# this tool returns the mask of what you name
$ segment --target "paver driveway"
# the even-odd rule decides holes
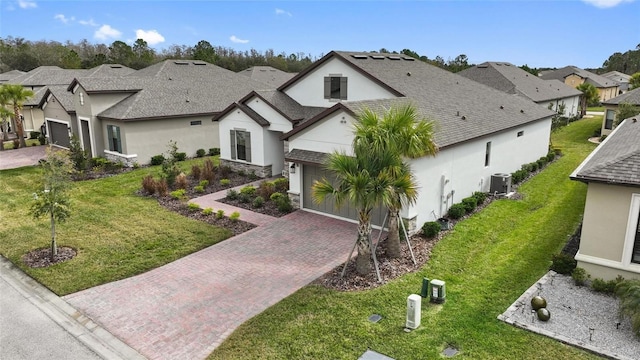
[[[151,359],[203,359],[212,351],[239,325],[345,261],[355,239],[357,225],[301,210],[280,218],[275,218],[269,223],[154,270],[134,277],[88,289],[65,297],[66,301],[145,356]]]

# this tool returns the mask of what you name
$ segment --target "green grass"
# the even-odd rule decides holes
[[[397,359],[437,359],[444,348],[450,344],[462,350],[457,359],[592,359],[594,355],[500,322],[496,317],[507,309],[524,291],[547,271],[553,254],[559,252],[579,222],[583,211],[586,188],[584,184],[569,180],[568,176],[596,146],[586,140],[600,126],[601,116],[575,122],[553,135],[554,145],[562,148],[564,155],[518,189],[524,196],[523,201],[499,200],[465,221],[458,223],[453,231],[435,246],[430,261],[416,273],[406,275],[374,290],[348,293],[339,292],[312,285],[302,289],[243,324],[218,348],[210,355],[208,359],[356,359],[369,348]],[[422,304],[422,327],[409,333],[403,332],[407,295],[420,292],[422,277],[443,279],[447,284],[447,302],[443,305]],[[366,318],[375,312],[384,318],[377,324],[370,323]]]
[[[38,139],[25,139],[27,147],[36,146],[40,146],[40,143]],[[10,150],[14,149],[14,145],[12,140],[6,140],[8,141],[4,141],[3,145],[5,150]]]
[[[141,187],[141,179],[149,173],[158,175],[160,166],[135,170],[121,175],[98,180],[75,182],[70,193],[73,207],[71,216],[67,222],[57,226],[58,246],[72,246],[79,254],[72,260],[46,268],[32,269],[24,266],[21,260],[22,256],[31,250],[48,246],[50,242],[50,226],[47,220],[34,220],[28,213],[33,193],[38,186],[40,168],[30,167],[0,171],[0,253],[37,280],[59,295],[69,294],[83,289],[132,276],[163,265],[228,238],[231,234],[228,230],[219,228],[178,215],[161,207],[155,199],[140,197],[134,193]],[[185,172],[193,163],[205,161],[198,159],[178,163]]]
[[[596,106],[592,107],[587,107],[587,111],[602,112],[604,111],[604,106]]]

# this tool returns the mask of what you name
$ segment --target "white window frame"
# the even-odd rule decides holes
[[[108,150],[122,154],[123,154],[122,147],[122,134],[121,127],[117,125],[110,124],[106,124],[107,128]],[[111,149],[113,137],[109,135],[114,133],[113,132],[114,128],[117,128],[118,148],[119,149]]]

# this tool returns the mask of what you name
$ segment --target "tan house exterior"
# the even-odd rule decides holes
[[[602,102],[605,109],[604,112],[603,121],[601,131],[601,135],[609,135],[613,129],[617,120],[616,114],[619,105],[625,103],[635,105],[640,107],[640,87],[631,91],[629,91],[612,99]]]
[[[545,80],[550,80],[554,79],[562,81],[567,85],[575,88],[584,83],[589,83],[595,86],[598,92],[600,102],[606,101],[617,96],[619,91],[619,86],[618,82],[573,66],[568,66],[557,70],[548,72],[546,72],[539,77]]]
[[[630,118],[622,122],[599,147],[592,152],[570,177],[570,179],[584,182],[588,185],[579,250],[575,257],[579,267],[583,268],[594,278],[609,280],[621,276],[627,279],[640,279],[640,140],[640,121],[636,118]]]

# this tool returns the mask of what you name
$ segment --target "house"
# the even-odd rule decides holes
[[[608,135],[612,130],[616,121],[616,111],[619,105],[623,103],[627,103],[633,105],[640,106],[640,88],[637,88],[616,97],[608,100],[603,103],[605,110],[601,132],[602,135]]]
[[[581,92],[557,80],[544,80],[525,71],[518,67],[506,62],[484,62],[484,63],[471,67],[460,72],[458,74],[496,89],[507,93],[523,96],[540,105],[557,112],[563,111],[561,115],[568,118],[579,115],[580,98]]]
[[[296,75],[295,73],[290,73],[274,68],[270,66],[254,66],[239,72],[240,74],[248,76],[252,79],[273,86],[274,89],[286,82]]]
[[[619,87],[619,94],[623,94],[629,90],[629,84],[631,76],[617,71],[611,71],[606,73],[601,75],[601,76],[617,82]]]
[[[578,87],[581,83],[588,83],[594,85],[598,91],[600,103],[619,95],[618,94],[619,89],[617,82],[585,70],[572,66],[568,66],[550,72],[546,72],[542,75],[540,77],[545,80],[551,80],[555,79],[564,82],[565,84],[574,88]]]
[[[182,60],[167,60],[121,77],[82,77],[74,79],[67,89],[72,93],[74,106],[81,133],[88,135],[89,141],[82,137],[82,143],[90,147],[92,156],[101,156],[130,165],[137,163],[148,164],[153,156],[167,152],[169,141],[175,141],[180,151],[194,157],[198,149],[219,148],[218,123],[210,120],[231,103],[254,90],[267,90],[273,87],[250,78],[202,61]]]
[[[5,83],[7,83],[12,79],[16,77],[24,74],[25,72],[18,70],[10,70],[12,71],[5,72],[0,74],[0,84]]]
[[[435,140],[441,150],[436,157],[411,160],[411,165],[421,186],[420,197],[415,205],[403,209],[402,215],[415,229],[427,221],[433,221],[446,214],[450,206],[477,191],[489,191],[491,176],[497,173],[510,173],[546,154],[548,150],[552,112],[523,97],[510,95],[404,55],[393,54],[332,51],[267,96],[259,93],[249,94],[215,118],[220,124],[221,162],[237,166],[259,166],[271,163],[273,171],[282,158],[278,150],[284,151],[284,173],[288,173],[290,183],[289,196],[297,207],[335,217],[355,219],[355,210],[346,205],[338,210],[329,199],[319,204],[312,201],[311,186],[315,180],[331,176],[322,166],[327,154],[337,150],[352,154],[353,124],[359,111],[368,108],[380,113],[392,106],[412,103],[422,116],[435,120],[437,129]],[[254,152],[256,146],[262,154],[258,163]],[[380,216],[373,223],[382,224]],[[250,147],[251,157],[245,155]]]
[[[587,192],[579,250],[575,257],[579,267],[584,268],[593,278],[614,279],[619,275],[627,279],[635,278],[640,279],[640,143],[640,117],[625,119],[582,163],[571,175],[570,179],[587,183]]]

